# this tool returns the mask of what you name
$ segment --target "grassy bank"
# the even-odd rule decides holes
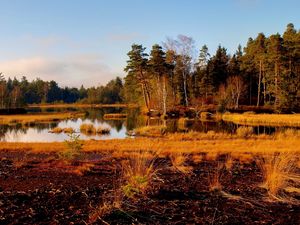
[[[25,124],[42,123],[46,123],[58,121],[68,119],[81,117],[85,115],[84,113],[77,113],[79,112],[74,113],[68,112],[64,112],[66,113],[44,113],[32,114],[12,115],[0,115],[0,124],[14,124],[18,123]]]
[[[300,127],[300,114],[253,114],[249,113],[239,114],[227,114],[227,113],[222,116],[223,121],[230,121],[238,124],[245,125],[254,125],[279,126]]]
[[[194,135],[182,134],[167,135],[165,138],[146,138],[124,139],[104,140],[98,141],[94,140],[84,141],[83,151],[92,152],[119,152],[144,151],[149,150],[158,151],[162,153],[170,153],[174,152],[193,153],[201,152],[218,153],[234,152],[236,153],[251,152],[255,153],[264,152],[281,152],[292,151],[300,153],[300,139],[297,137],[277,137],[259,136],[246,139],[233,136],[223,135],[207,135],[199,133],[199,135],[193,134]],[[56,152],[65,150],[66,148],[65,144],[60,142],[54,143],[11,143],[3,142],[0,146],[0,151],[21,151],[44,152]]]

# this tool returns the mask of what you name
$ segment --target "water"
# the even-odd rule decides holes
[[[168,132],[182,132],[188,130],[203,132],[213,131],[217,132],[234,133],[239,126],[231,122],[217,121],[200,121],[191,120],[185,121],[184,130],[176,118],[165,121],[158,118],[150,118],[140,114],[139,110],[135,109],[112,108],[90,109],[81,109],[71,108],[65,109],[43,108],[44,109],[36,108],[30,109],[31,113],[76,111],[85,112],[86,116],[83,118],[63,120],[63,121],[51,123],[35,124],[29,127],[22,126],[21,124],[11,125],[0,125],[0,141],[13,142],[60,142],[69,138],[67,134],[63,133],[58,134],[49,132],[55,127],[66,128],[72,127],[76,133],[80,134],[80,139],[87,140],[93,139],[97,140],[114,139],[123,139],[128,137],[127,132],[141,126],[166,124]],[[110,135],[87,135],[80,133],[80,125],[84,123],[92,124],[96,127],[110,127]],[[257,134],[272,134],[278,131],[280,131],[287,128],[282,127],[256,126],[253,131]],[[126,120],[104,120],[103,117],[105,113],[126,113],[128,116]]]

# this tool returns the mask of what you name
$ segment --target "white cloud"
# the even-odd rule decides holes
[[[0,71],[7,77],[14,77],[20,78],[24,75],[30,80],[34,79],[38,77],[44,80],[55,80],[62,86],[75,86],[79,87],[82,84],[87,87],[94,86],[101,84],[105,84],[116,76],[110,69],[110,68],[101,61],[101,56],[94,54],[85,54],[83,55],[73,55],[68,57],[54,58],[45,57],[41,56],[17,59],[6,61],[0,61]]]

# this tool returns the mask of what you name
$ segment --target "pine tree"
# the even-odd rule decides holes
[[[151,105],[151,95],[150,91],[149,78],[147,72],[147,63],[148,59],[145,57],[149,56],[144,52],[145,48],[141,45],[133,44],[132,46],[132,50],[127,54],[129,57],[126,68],[124,69],[128,74],[125,80],[126,81],[130,83],[131,83],[130,87],[136,83],[138,83],[141,88],[142,93],[144,100],[144,102],[148,110],[150,109]],[[134,89],[130,90],[134,92]]]

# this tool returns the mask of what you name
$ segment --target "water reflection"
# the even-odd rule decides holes
[[[60,122],[44,123],[37,123],[25,126],[21,124],[9,125],[0,125],[0,141],[15,142],[46,142],[63,141],[68,139],[68,135],[64,133],[57,134],[53,133],[49,133],[49,131],[56,127],[65,128],[73,128],[76,132],[80,133],[80,125],[84,123],[90,123],[97,127],[102,126],[111,128],[111,131],[109,135],[90,135],[80,134],[80,138],[85,140],[90,139],[100,140],[103,139],[112,139],[117,138],[121,139],[127,137],[126,132],[138,127],[156,125],[166,125],[168,132],[184,132],[189,130],[201,132],[215,131],[216,132],[235,133],[239,125],[229,122],[208,120],[204,121],[198,120],[184,120],[184,122],[176,119],[163,120],[159,118],[152,118],[142,115],[138,109],[112,108],[93,108],[88,109],[84,108],[33,108],[35,109],[30,109],[31,113],[52,112],[56,112],[77,111],[86,113],[84,118],[64,120]],[[253,131],[257,134],[274,134],[275,132],[287,129],[282,127],[256,126]],[[127,113],[127,119],[119,120],[104,120],[103,117],[107,113]]]

